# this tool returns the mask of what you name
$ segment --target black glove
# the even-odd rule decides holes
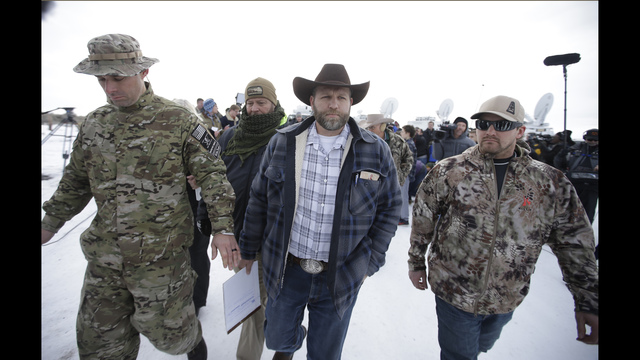
[[[203,235],[207,236],[211,236],[212,229],[211,227],[211,223],[209,219],[200,219],[196,221],[196,224],[198,229]]]

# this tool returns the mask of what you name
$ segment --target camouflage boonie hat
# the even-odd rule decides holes
[[[72,69],[78,73],[100,76],[110,75],[115,76],[133,76],[148,68],[160,60],[143,56],[137,40],[131,36],[122,34],[108,34],[91,39],[88,43],[89,56]]]

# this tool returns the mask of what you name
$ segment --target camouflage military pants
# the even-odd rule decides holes
[[[174,355],[186,353],[194,348],[202,337],[201,326],[196,316],[192,298],[195,275],[190,265],[188,251],[180,250],[172,252],[150,265],[124,265],[122,269],[116,269],[88,262],[77,321],[77,341],[81,359],[113,359],[123,360],[136,358],[140,341],[139,334],[145,335],[158,350]]]

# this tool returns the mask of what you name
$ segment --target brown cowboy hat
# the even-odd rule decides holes
[[[293,81],[293,90],[297,98],[307,105],[310,105],[310,97],[314,88],[321,85],[330,86],[347,87],[351,89],[351,96],[353,100],[353,106],[363,100],[367,93],[369,88],[369,80],[365,83],[355,85],[351,85],[349,77],[344,66],[340,64],[325,64],[316,78],[315,81],[308,80],[300,77],[295,77]]]

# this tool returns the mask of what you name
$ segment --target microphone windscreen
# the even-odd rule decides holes
[[[570,53],[568,54],[550,56],[544,59],[544,63],[546,66],[563,65],[567,65],[579,62],[581,59],[580,54],[576,53]]]

